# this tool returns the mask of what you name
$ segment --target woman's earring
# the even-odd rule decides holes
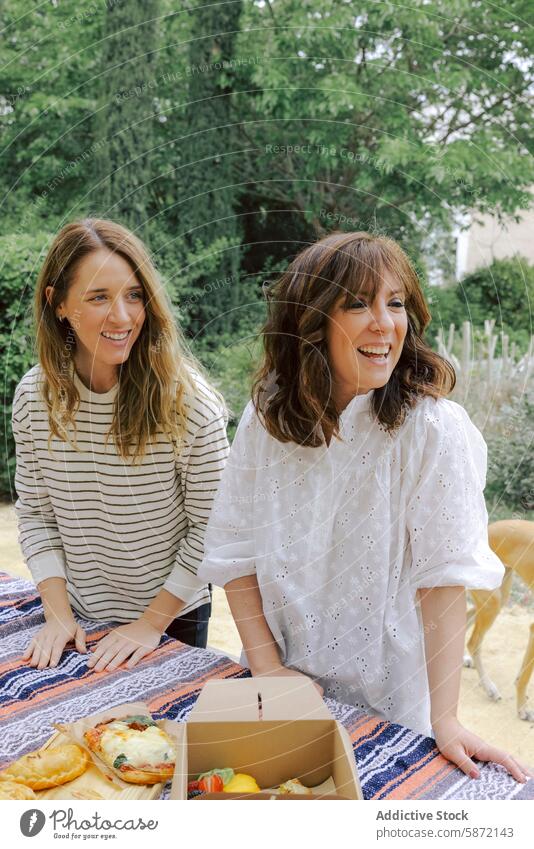
[[[61,324],[64,320],[65,316],[61,315],[56,316]]]

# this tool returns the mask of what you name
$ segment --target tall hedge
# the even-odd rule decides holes
[[[525,394],[514,402],[509,412],[503,433],[488,439],[488,464],[487,485],[485,491],[486,499],[511,509],[529,511],[534,510],[534,391],[531,386]]]
[[[239,191],[235,184],[241,182],[239,167],[242,157],[237,153],[243,145],[238,136],[233,103],[234,87],[236,83],[235,46],[243,3],[239,2],[207,4],[202,0],[196,0],[191,6],[191,30],[187,70],[187,98],[185,138],[181,142],[180,156],[187,166],[176,171],[176,195],[180,205],[185,242],[192,256],[213,256],[207,275],[199,264],[194,285],[201,292],[211,288],[210,298],[200,297],[190,315],[195,333],[206,332],[216,335],[236,331],[247,295],[239,278],[240,261],[241,225],[237,213]],[[225,240],[225,248],[218,253],[211,253],[211,246],[219,240]],[[214,285],[219,280],[225,281],[224,285]]]
[[[17,384],[23,375],[36,361],[32,308],[35,282],[41,264],[52,237],[44,233],[0,236],[0,344],[2,352],[1,365],[2,408],[2,459],[0,467],[0,494],[13,497],[13,481],[15,465],[15,454],[10,422],[13,396]]]
[[[463,321],[470,320],[475,328],[483,329],[485,319],[495,319],[495,331],[507,333],[511,341],[515,341],[522,352],[527,349],[531,336],[534,332],[534,265],[530,265],[521,257],[493,261],[491,265],[478,269],[453,286],[441,289],[433,288],[430,293],[430,307],[433,318],[428,337],[433,338],[441,325],[447,332],[450,322],[460,329]],[[500,354],[500,345],[496,353]]]
[[[103,40],[100,45],[102,69],[97,81],[100,91],[99,107],[95,116],[95,133],[98,145],[98,153],[95,162],[98,181],[97,190],[92,199],[94,209],[103,217],[116,218],[132,228],[140,235],[144,235],[150,206],[150,182],[153,177],[150,152],[154,145],[153,128],[155,122],[153,90],[147,86],[156,79],[157,51],[159,43],[158,22],[161,12],[159,0],[128,0],[128,2],[104,4]]]

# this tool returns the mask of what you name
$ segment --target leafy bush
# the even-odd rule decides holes
[[[13,397],[16,386],[25,372],[36,362],[32,308],[35,280],[51,239],[50,234],[38,233],[37,234],[11,235],[0,237],[0,255],[2,259],[0,274],[0,344],[2,352],[2,462],[0,468],[0,493],[13,495],[13,482],[15,466],[15,448],[11,430],[11,414]]]
[[[515,342],[522,353],[527,349],[534,326],[532,311],[534,310],[534,266],[527,264],[521,257],[511,259],[497,260],[489,266],[477,270],[452,287],[433,288],[429,296],[432,321],[428,331],[428,338],[433,342],[440,326],[447,332],[451,322],[460,330],[463,322],[469,320],[476,330],[482,331],[485,319],[495,319],[495,333],[507,333],[511,342]],[[500,356],[500,337],[495,354]]]
[[[428,299],[432,320],[427,333],[427,337],[429,341],[434,341],[439,329],[442,328],[446,334],[452,322],[457,329],[461,329],[462,323],[469,318],[457,295],[457,285],[446,287],[433,287],[428,294]]]
[[[228,430],[229,439],[232,440],[243,410],[250,399],[250,393],[253,375],[258,365],[261,354],[261,342],[257,334],[241,334],[238,342],[230,337],[220,339],[217,347],[207,351],[207,347],[196,346],[193,350],[205,367],[213,383],[225,398],[230,414]]]
[[[529,395],[525,395],[509,409],[506,422],[501,434],[487,438],[488,450],[488,471],[485,495],[488,501],[493,500],[505,504],[513,509],[530,511],[534,509],[534,392]]]

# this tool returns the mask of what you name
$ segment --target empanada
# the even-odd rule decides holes
[[[122,719],[112,719],[99,724],[85,732],[84,736],[89,748],[94,752],[126,782],[137,784],[153,784],[171,779],[174,773],[176,753],[171,738],[157,726],[150,716],[129,716]]]
[[[0,780],[0,800],[34,800],[37,798],[31,788],[23,784],[8,780]]]
[[[75,744],[68,743],[30,753],[18,759],[0,774],[1,779],[8,779],[25,784],[34,790],[43,790],[64,784],[76,778],[86,770],[90,762],[90,758],[87,752],[79,746]]]

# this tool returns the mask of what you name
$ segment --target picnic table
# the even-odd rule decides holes
[[[87,668],[87,656],[68,648],[57,667],[37,671],[20,658],[31,637],[44,622],[43,609],[35,586],[30,582],[0,573],[0,723],[1,729],[0,768],[22,755],[41,746],[53,733],[53,723],[66,723],[128,701],[146,701],[155,719],[186,720],[205,682],[209,680],[249,677],[251,672],[213,650],[192,648],[165,635],[157,649],[131,670],[121,669],[97,673]],[[368,800],[419,800],[534,799],[534,778],[523,785],[511,778],[500,765],[480,764],[480,779],[471,780],[439,754],[432,738],[422,736],[400,725],[387,722],[353,707],[324,699],[333,716],[345,726],[351,738],[364,798]],[[88,636],[87,644],[90,648],[113,627],[113,623],[96,623],[79,618]]]

